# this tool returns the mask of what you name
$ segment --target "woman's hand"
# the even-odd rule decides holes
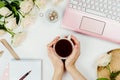
[[[72,40],[74,43],[74,47],[72,52],[70,56],[66,59],[65,64],[66,70],[70,73],[73,78],[73,80],[86,80],[84,76],[79,72],[75,65],[75,63],[78,58],[80,54],[80,43],[77,39],[76,37],[72,36],[71,35]]]
[[[59,39],[61,37],[56,37],[52,42],[48,44],[47,49],[48,47],[48,55],[51,60],[52,63],[54,67],[54,73],[53,80],[62,80],[62,78],[64,71],[64,66],[62,61],[59,56],[57,56],[55,51],[53,47],[55,45],[53,44],[57,44],[56,43]]]
[[[66,59],[65,64],[66,70],[67,68],[68,72],[71,67],[75,67],[75,63],[78,58],[80,54],[80,43],[77,39],[76,37],[72,36],[71,37],[71,38],[74,43],[74,47],[72,52],[70,56]]]

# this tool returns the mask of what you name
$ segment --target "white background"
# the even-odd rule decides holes
[[[96,63],[97,59],[101,54],[105,53],[111,49],[120,48],[120,45],[107,41],[102,40],[97,38],[90,37],[79,33],[77,33],[73,31],[67,30],[61,27],[61,23],[65,7],[66,3],[67,0],[56,7],[52,6],[48,6],[48,7],[44,9],[46,10],[42,12],[44,12],[50,8],[55,8],[59,13],[59,17],[60,17],[58,22],[54,23],[52,23],[48,22],[44,15],[44,17],[42,17],[38,16],[37,20],[30,26],[27,27],[29,27],[27,31],[28,33],[27,37],[26,38],[22,44],[18,47],[13,49],[15,49],[15,50],[21,58],[36,59],[42,59],[43,61],[43,80],[52,80],[52,76],[54,71],[52,64],[49,58],[48,57],[47,48],[47,44],[53,40],[56,36],[62,35],[71,34],[77,37],[80,42],[81,48],[80,47],[81,55],[80,54],[79,58],[76,63],[76,65],[79,71],[89,80],[95,80],[96,78]],[[63,75],[63,80],[72,80],[72,77],[68,74],[70,73],[65,73],[64,77]],[[8,36],[4,36],[7,37],[8,42],[10,43]]]

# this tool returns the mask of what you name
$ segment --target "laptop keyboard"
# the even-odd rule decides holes
[[[120,22],[120,0],[70,0],[69,3],[69,7],[71,8],[85,12],[99,16],[110,19]]]

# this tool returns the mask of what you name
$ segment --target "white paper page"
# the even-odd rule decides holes
[[[41,77],[42,73],[42,64],[41,60],[12,60],[10,63],[9,67],[10,67],[9,71],[10,69],[10,75],[9,73],[10,77],[10,80],[18,80],[24,75],[28,72],[31,71],[29,75],[27,76],[26,77],[24,80],[42,80],[42,75]]]

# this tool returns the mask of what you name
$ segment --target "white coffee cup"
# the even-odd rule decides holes
[[[71,39],[71,35],[70,35],[66,37],[64,36],[64,37],[60,37],[60,39],[58,40],[58,42],[53,46],[54,47],[54,49],[56,51],[56,55],[59,56],[61,59],[66,59],[72,52],[74,45]],[[63,41],[66,41],[67,43],[65,43],[65,45],[60,47],[58,46],[59,44],[58,43],[63,40]],[[63,49],[63,52],[64,54],[62,54],[60,55],[59,50],[58,51],[56,49],[57,46],[62,50]],[[71,50],[70,52],[64,49],[65,48],[67,47],[67,49]],[[68,44],[69,43],[71,46],[68,47],[66,44]],[[61,55],[67,55],[65,57],[61,56]],[[64,51],[67,51],[65,54]],[[66,54],[66,53],[69,52],[69,54]],[[57,43],[57,46],[56,46]],[[67,40],[67,41],[66,40]],[[68,41],[68,42],[67,41]],[[62,49],[61,48],[62,48]],[[70,48],[70,49],[69,49]]]

